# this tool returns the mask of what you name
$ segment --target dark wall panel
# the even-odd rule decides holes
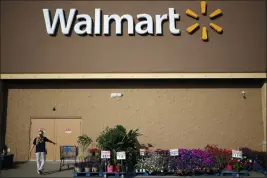
[[[1,59],[1,73],[86,73],[109,72],[116,72],[120,73],[129,72],[133,73],[138,72],[266,72],[266,10],[265,1],[208,1],[208,15],[219,7],[223,12],[223,16],[213,22],[223,27],[224,33],[220,35],[211,30],[209,26],[210,21],[208,17],[202,16],[200,12],[200,1],[128,1],[119,1],[115,2],[111,1],[65,1],[55,1],[51,2],[41,1],[4,1],[3,4],[2,20]],[[100,36],[92,36],[81,37],[74,34],[70,37],[66,37],[60,33],[55,37],[50,37],[46,32],[42,8],[50,8],[53,16],[56,8],[64,8],[68,14],[70,8],[76,8],[82,13],[93,15],[95,8],[102,8],[104,14],[130,14],[134,16],[140,13],[147,13],[152,15],[168,13],[170,7],[175,8],[177,13],[181,14],[181,20],[176,24],[182,31],[181,36],[174,36],[169,33],[168,22],[164,26],[164,36],[129,36],[126,34],[120,37],[114,35],[114,25],[112,25],[112,35],[108,37]],[[199,30],[193,35],[187,34],[186,28],[197,21],[186,16],[185,12],[188,7],[200,15],[198,22],[202,26],[207,26],[210,42],[203,42],[201,39],[201,30]],[[126,32],[127,26],[124,27]]]

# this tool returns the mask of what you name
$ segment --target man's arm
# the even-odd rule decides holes
[[[35,144],[32,144],[29,154],[31,154],[32,151],[35,146]]]
[[[47,138],[46,137],[47,140],[46,141],[55,145],[56,143],[52,141]]]
[[[36,144],[36,138],[35,138],[29,152],[29,158],[31,155],[31,153]]]

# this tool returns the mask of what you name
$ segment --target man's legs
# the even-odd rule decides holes
[[[38,174],[39,173],[40,167],[40,154],[42,153],[38,152],[37,151],[36,156],[37,170]]]
[[[39,168],[39,170],[43,172],[45,164],[46,158],[46,153],[45,152],[41,152],[41,164]]]

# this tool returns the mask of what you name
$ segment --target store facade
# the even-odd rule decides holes
[[[15,160],[26,161],[31,140],[39,129],[44,129],[49,137],[60,143],[70,138],[75,142],[76,134],[86,133],[94,139],[105,127],[120,124],[132,129],[139,128],[142,135],[140,142],[153,144],[157,148],[202,148],[208,144],[217,144],[221,147],[228,148],[248,147],[259,150],[265,149],[266,133],[266,7],[265,1],[212,1],[207,3],[207,15],[202,15],[200,1],[175,1],[165,2],[161,1],[139,2],[97,2],[91,1],[77,2],[73,1],[63,2],[15,2],[2,2],[1,77],[4,84],[3,93],[3,105],[1,119],[3,139],[15,154]],[[53,28],[49,28],[49,22],[43,9],[50,9],[53,18],[57,8],[64,8],[68,20],[70,9],[76,9],[78,15],[84,14],[83,18],[93,19],[83,23],[93,27],[78,29],[77,21],[73,26],[72,34],[66,36],[62,34],[62,27],[56,34],[49,34]],[[113,23],[111,27],[111,35],[105,35],[106,23],[103,19],[103,34],[94,35],[99,31],[96,11],[101,8],[103,16],[116,14],[120,17],[126,14],[127,21],[123,23],[123,34],[115,35],[121,29]],[[147,27],[143,28],[136,18],[138,14],[146,18]],[[170,18],[160,29],[158,15],[163,18],[166,13]],[[221,16],[211,20],[208,16],[218,9],[222,11]],[[53,150],[50,160],[58,160],[58,148],[49,148]],[[192,34],[187,33],[197,22],[200,28]],[[214,24],[223,29],[223,33],[218,33],[210,23]],[[195,19],[188,15],[188,10],[197,14],[199,18]],[[208,40],[204,41],[205,36],[203,27],[206,27]],[[81,31],[94,34],[76,35]],[[134,26],[129,22],[132,16],[134,20]],[[173,24],[175,17],[180,19]],[[156,22],[151,23],[149,16]],[[135,35],[129,34],[134,31]]]

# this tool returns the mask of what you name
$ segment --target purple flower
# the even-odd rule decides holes
[[[171,169],[178,170],[182,170],[187,173],[192,172],[193,172],[205,169],[211,169],[215,166],[216,162],[215,157],[207,152],[199,149],[180,149],[179,152],[179,156],[177,157],[172,157],[170,161],[170,165]]]

